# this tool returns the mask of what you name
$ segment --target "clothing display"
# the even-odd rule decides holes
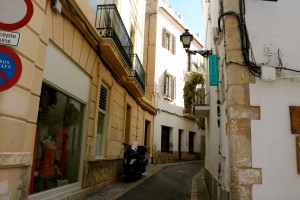
[[[29,193],[32,194],[43,192],[66,185],[74,183],[79,181],[79,171],[81,148],[82,133],[80,132],[81,128],[79,123],[82,115],[81,111],[84,105],[78,102],[48,85],[43,83],[41,93],[38,118],[34,152],[32,167],[31,179]]]
[[[42,148],[42,153],[41,162],[39,168],[39,176],[46,177],[54,176],[55,174],[55,168],[54,163],[56,147],[55,142],[47,138],[41,142]]]

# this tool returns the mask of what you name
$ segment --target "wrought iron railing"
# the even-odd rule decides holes
[[[131,57],[133,50],[133,45],[126,29],[118,11],[115,5],[116,4],[109,4],[105,5],[98,5],[97,8],[97,13],[95,24],[96,29],[98,30],[100,35],[105,38],[109,38],[113,39],[113,40],[119,49],[129,68],[133,67],[132,66],[132,62]]]
[[[200,87],[202,88],[197,88],[196,90],[195,105],[202,105],[206,104],[206,96],[207,94],[205,92],[205,87]]]
[[[135,78],[138,82],[143,91],[145,91],[145,87],[146,75],[145,71],[137,54],[132,54],[133,69],[131,69],[135,71],[134,76]]]
[[[206,93],[206,87],[204,84],[203,86],[199,84],[195,91],[193,91],[193,97],[192,101],[190,105],[187,105],[190,107],[185,107],[184,113],[188,113],[190,114],[195,113],[195,106],[207,106],[209,103],[209,93]]]

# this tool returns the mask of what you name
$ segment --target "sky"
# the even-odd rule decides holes
[[[183,16],[184,21],[189,28],[195,33],[199,33],[200,35],[201,43],[204,44],[204,37],[205,39],[204,30],[204,19],[201,5],[200,0],[169,0],[170,5],[181,15]]]

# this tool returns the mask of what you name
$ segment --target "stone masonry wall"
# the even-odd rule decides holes
[[[243,63],[244,61],[241,51],[241,43],[240,34],[236,18],[232,16],[227,16],[225,19],[225,38],[227,46],[226,47],[226,55],[227,63],[230,63],[226,65],[227,89],[226,95],[227,99],[227,129],[229,148],[230,198],[232,200],[252,200],[252,188],[253,184],[260,184],[262,181],[261,169],[256,169],[252,168],[252,155],[251,132],[251,120],[260,120],[260,107],[251,106],[250,104],[249,83],[255,83],[255,77],[248,71],[247,67],[231,63],[229,61]],[[238,9],[239,1],[237,0],[224,0],[224,11],[234,11],[239,13]]]
[[[117,160],[104,160],[94,161],[88,162],[88,173],[86,173],[86,176],[84,180],[83,187],[83,188],[87,188],[104,182],[118,177],[122,175],[124,173],[123,168],[123,161],[124,160],[121,159]]]
[[[189,154],[188,152],[183,152],[181,153],[181,157],[180,161],[178,158],[179,158],[178,152],[165,152],[157,151],[154,153],[153,162],[155,164],[169,163],[181,161],[186,161],[199,160],[201,157],[200,153]]]

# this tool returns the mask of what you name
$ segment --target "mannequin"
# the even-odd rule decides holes
[[[55,142],[50,139],[52,139],[51,136],[45,136],[44,140],[42,141],[41,142],[42,150],[42,154],[41,161],[39,169],[39,176],[46,177],[50,177],[55,175],[55,168],[54,163],[56,147]]]

